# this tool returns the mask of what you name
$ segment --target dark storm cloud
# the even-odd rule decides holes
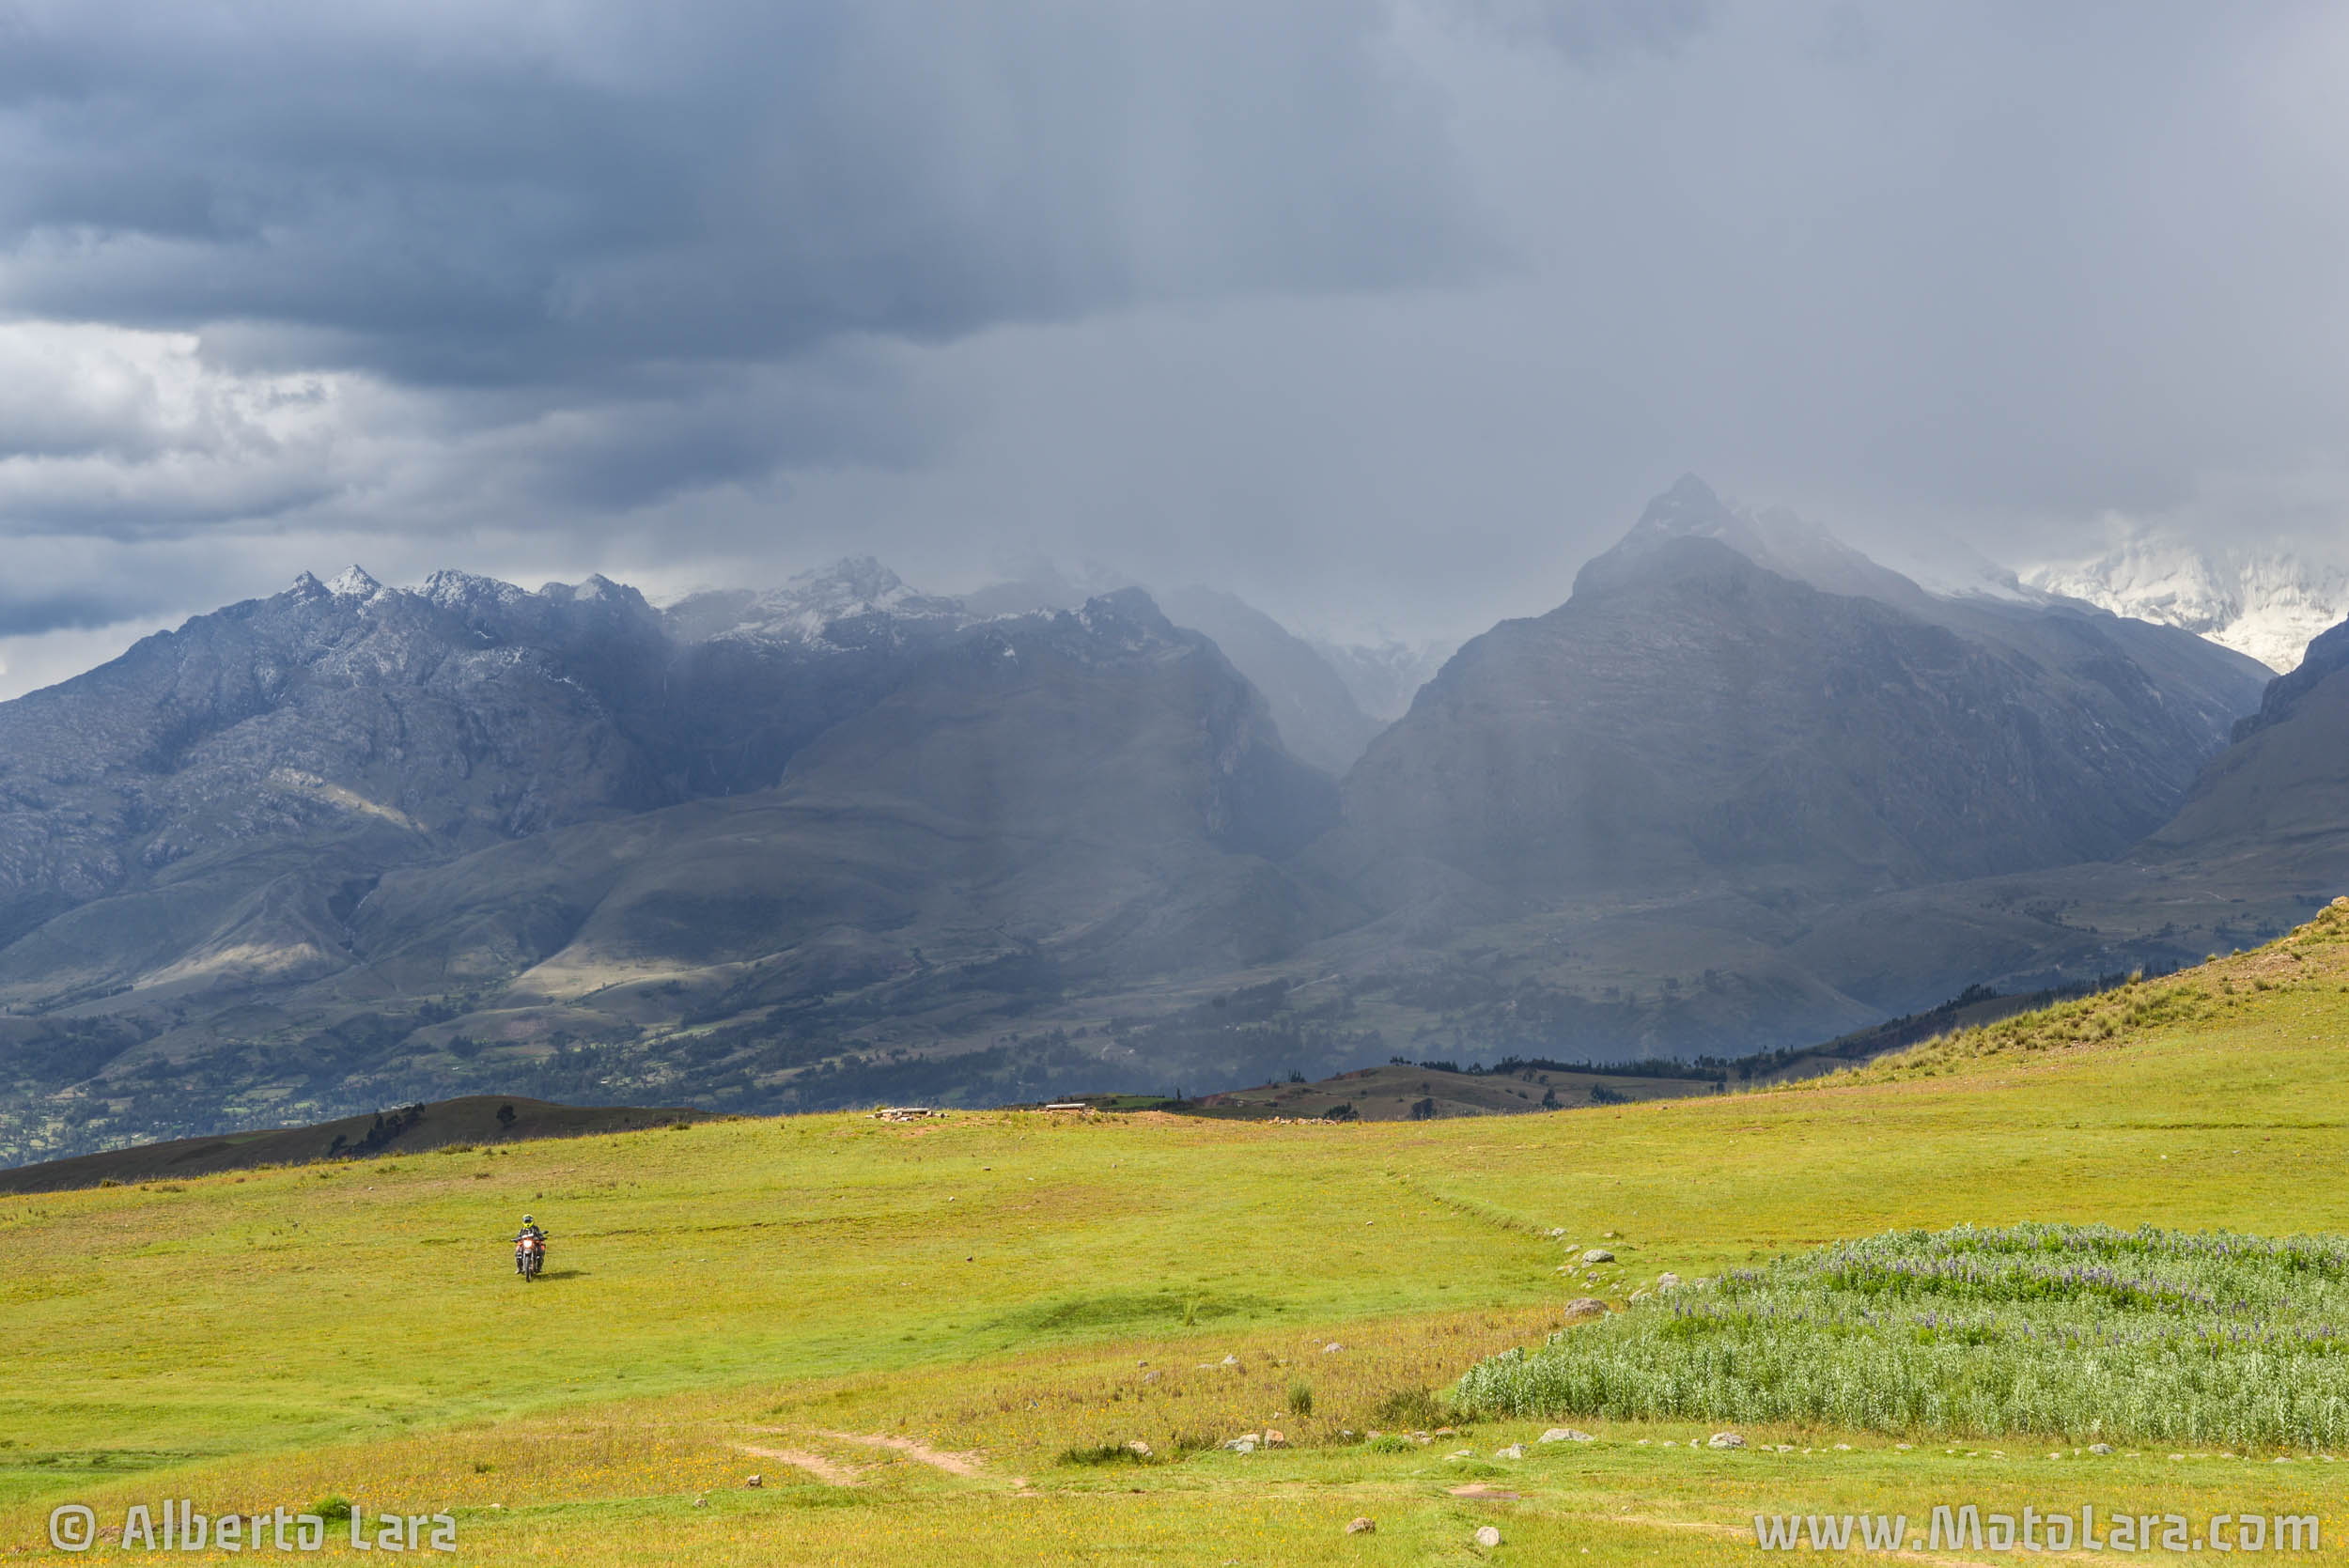
[[[16,7],[0,29],[0,307],[50,318],[179,328],[240,327],[218,341],[268,368],[362,367],[417,383],[580,382],[681,360],[756,361],[855,334],[941,339],[1005,321],[1055,319],[1140,301],[1257,288],[1369,287],[1426,281],[1458,269],[1468,247],[1439,109],[1378,57],[1384,10],[1367,0],[1225,0],[1174,6],[874,0],[676,7],[237,6],[157,8],[76,0]]]
[[[1294,619],[1458,635],[1552,603],[1655,492],[1688,469],[1751,501],[1786,503],[1875,548],[1950,534],[2014,565],[2099,542],[2110,514],[2214,538],[2340,535],[2349,509],[2348,17],[2325,6],[1810,0],[813,0],[780,6],[599,3],[129,6],[117,0],[0,0],[0,521],[24,594],[71,596],[97,580],[182,584],[190,611],[362,554],[387,581],[435,567],[734,581],[867,551],[941,587],[1031,548],[1155,581],[1228,583]],[[108,554],[23,548],[64,536],[118,542]]]
[[[81,589],[52,593],[21,593],[12,586],[0,586],[0,638],[36,635],[70,629],[92,629],[118,624],[153,613],[172,602],[172,596],[159,584],[139,584],[112,589]]]

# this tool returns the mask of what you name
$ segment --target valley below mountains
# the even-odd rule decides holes
[[[532,590],[448,571],[403,590],[353,571],[198,617],[73,680],[0,706],[0,1158],[9,1162],[476,1093],[754,1111],[927,1099],[983,1104],[1110,1089],[1199,1093],[1409,1059],[1592,1061],[1741,1055],[1808,1044],[1935,1005],[1974,986],[2024,991],[2250,946],[2349,881],[2349,631],[2326,632],[2288,676],[2193,633],[2051,595],[2018,601],[1932,594],[1787,514],[1732,506],[1689,478],[1659,498],[1548,615],[1504,622],[1454,652],[1397,713],[1391,688],[1419,654],[1316,645],[1224,592],[1017,584],[963,598],[920,594],[874,561],[660,607],[605,579]]]

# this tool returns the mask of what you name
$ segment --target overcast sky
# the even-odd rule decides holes
[[[394,582],[448,565],[536,582],[599,569],[663,593],[873,552],[925,587],[966,587],[1035,554],[1234,588],[1303,627],[1452,636],[1558,602],[1577,567],[1683,471],[1802,513],[1884,554],[1959,539],[2011,564],[2092,551],[2122,520],[2221,540],[2333,540],[2349,505],[2349,11],[2332,6],[1634,0],[797,0],[704,5],[0,1],[0,694],[106,657],[142,629],[357,560]]]

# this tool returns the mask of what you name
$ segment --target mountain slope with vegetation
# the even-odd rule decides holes
[[[2186,634],[2063,604],[1940,598],[1786,514],[1733,507],[1692,479],[1673,488],[1551,614],[1502,625],[1459,652],[1336,784],[1286,737],[1336,767],[1373,727],[1315,650],[1226,595],[1177,596],[1237,652],[1175,622],[1134,588],[1040,610],[1065,582],[958,599],[921,594],[871,560],[658,609],[603,579],[537,590],[444,572],[410,593],[353,573],[193,620],[103,668],[0,710],[0,1158],[19,1159],[480,1092],[757,1111],[931,1097],[980,1105],[1080,1093],[1219,1089],[1294,1069],[1318,1079],[1388,1060],[1722,1058],[1808,1046],[1933,1006],[1980,982],[2021,993],[2238,945],[2300,910],[2317,863],[2293,848],[2113,860],[2169,821],[2259,690],[2256,665]],[[2309,751],[2303,818],[2325,812],[2325,747],[2274,698],[2238,754]],[[2179,824],[2265,820],[2208,781]]]
[[[1663,1274],[1692,1282],[1884,1233],[2061,1222],[2283,1237],[2349,1234],[2349,1199],[2330,1178],[2348,1106],[2349,913],[2336,912],[2261,951],[1965,1032],[1854,1073],[1771,1090],[1522,1116],[1317,1126],[1158,1116],[982,1112],[904,1126],[839,1114],[757,1120],[0,1200],[12,1358],[8,1450],[0,1450],[0,1543],[36,1547],[56,1502],[84,1500],[106,1517],[162,1494],[260,1510],[339,1494],[371,1512],[451,1513],[466,1555],[487,1562],[919,1559],[953,1567],[1032,1561],[1064,1543],[1171,1562],[1423,1560],[1495,1524],[1508,1551],[1697,1565],[1751,1550],[1754,1514],[1909,1514],[1953,1498],[2012,1511],[2085,1493],[2117,1513],[2295,1515],[2329,1510],[2331,1469],[2291,1440],[2118,1442],[2109,1455],[2014,1428],[1668,1415],[1460,1416],[1441,1397],[1484,1357],[1539,1344],[1586,1296],[1637,1325]],[[516,1281],[503,1237],[526,1208],[556,1234],[547,1277]],[[1592,1441],[1538,1442],[1567,1424]]]

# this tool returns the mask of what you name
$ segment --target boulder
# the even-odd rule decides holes
[[[1562,1314],[1564,1320],[1569,1322],[1606,1316],[1610,1311],[1608,1304],[1599,1298],[1584,1296],[1572,1299],[1565,1304]]]
[[[2110,1455],[2114,1451],[2111,1446],[2104,1443],[2098,1443],[2090,1445],[2089,1452],[2093,1454],[2102,1455]]]
[[[1146,1459],[1151,1456],[1152,1451],[1149,1445],[1144,1441],[1137,1439],[1130,1441],[1126,1445],[1128,1451],[1133,1452],[1140,1457]]]
[[[1346,1532],[1350,1535],[1375,1533],[1377,1527],[1373,1520],[1365,1516],[1360,1516],[1350,1521],[1346,1528]]]
[[[759,1488],[763,1486],[763,1476],[759,1474],[752,1474],[747,1477],[745,1485],[752,1488]]]
[[[1343,1351],[1345,1347],[1341,1343],[1331,1342],[1322,1347],[1322,1354],[1331,1354]]]
[[[1609,1263],[1615,1261],[1615,1255],[1609,1250],[1602,1248],[1592,1248],[1582,1253],[1580,1261],[1587,1265]]]
[[[1545,1432],[1537,1441],[1543,1444],[1566,1441],[1586,1443],[1596,1441],[1593,1435],[1572,1428],[1553,1428]]]
[[[1721,1432],[1712,1435],[1707,1440],[1707,1447],[1718,1450],[1742,1449],[1747,1446],[1746,1441],[1741,1436],[1732,1432]]]
[[[1474,1533],[1473,1540],[1478,1546],[1487,1548],[1498,1547],[1501,1543],[1501,1533],[1496,1527],[1488,1525],[1479,1528]]]
[[[1658,1276],[1655,1288],[1659,1291],[1667,1291],[1677,1289],[1683,1282],[1680,1277],[1670,1271],[1665,1271]]]
[[[1268,1429],[1263,1436],[1263,1444],[1267,1449],[1280,1449],[1288,1447],[1284,1434],[1277,1430]]]
[[[1516,1460],[1525,1458],[1525,1448],[1520,1444],[1512,1444],[1495,1451],[1494,1458]]]

